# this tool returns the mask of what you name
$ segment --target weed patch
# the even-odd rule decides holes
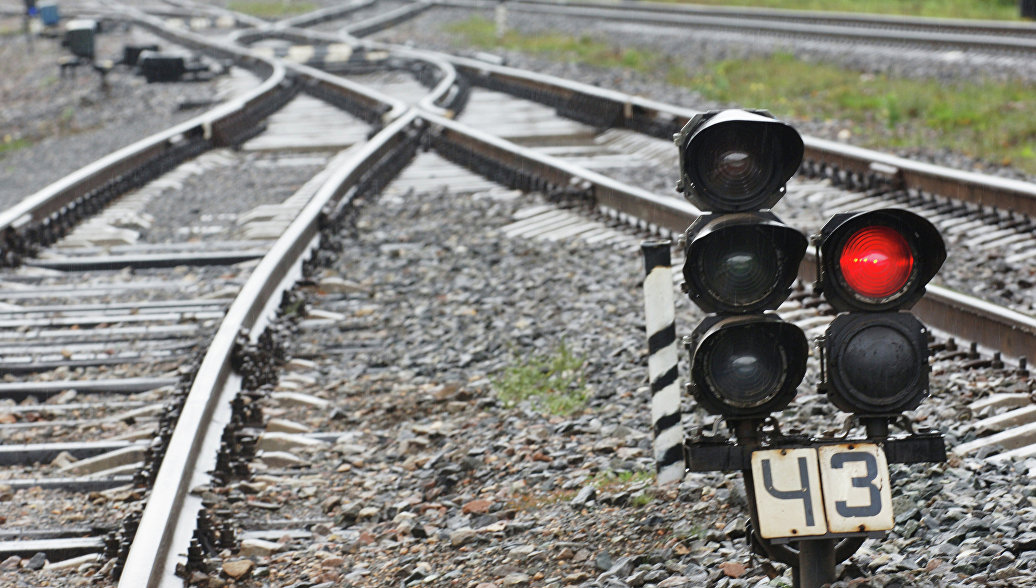
[[[575,495],[575,491],[561,490],[555,490],[545,494],[539,494],[529,491],[521,492],[514,495],[508,504],[509,507],[519,511],[534,511],[549,507],[554,505],[571,501]]]
[[[551,355],[543,355],[526,358],[517,364],[505,369],[501,375],[492,381],[498,397],[507,407],[512,407],[523,401],[529,400],[538,408],[551,414],[566,415],[579,411],[584,407],[588,396],[584,372],[585,358],[577,356],[563,342],[557,351]]]
[[[12,152],[29,147],[31,143],[28,139],[20,138],[16,139],[7,134],[0,142],[0,157]]]
[[[248,1],[242,0],[240,1],[231,1],[228,5],[229,10],[240,12],[262,18],[277,18],[314,11],[320,7],[316,3],[310,2],[300,2],[285,0],[254,0]]]
[[[685,3],[731,6],[748,6],[762,8],[891,14],[914,16],[979,19],[1020,20],[1020,13],[1017,0],[659,0],[664,2]]]
[[[654,473],[649,471],[625,471],[615,472],[611,470],[604,470],[596,473],[590,478],[589,483],[600,489],[612,491],[624,489],[630,486],[648,483],[654,479]]]

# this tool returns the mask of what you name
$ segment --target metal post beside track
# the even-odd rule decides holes
[[[650,387],[652,395],[651,412],[654,437],[654,451],[658,484],[664,484],[681,480],[684,475],[683,434],[680,405],[680,388],[678,380],[677,364],[678,360],[675,327],[675,311],[671,265],[670,240],[642,242],[641,246],[644,257],[646,274],[644,282],[645,312],[649,356],[648,360]]]

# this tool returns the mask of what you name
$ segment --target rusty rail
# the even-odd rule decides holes
[[[971,50],[982,50],[1013,53],[1030,53],[1036,50],[1035,28],[1030,22],[978,21],[908,17],[892,15],[867,15],[818,11],[799,11],[738,7],[713,7],[631,2],[618,5],[599,2],[518,0],[505,4],[508,11],[535,14],[548,18],[554,15],[569,17],[639,23],[657,26],[679,26],[691,29],[714,29],[750,34],[767,34],[777,36],[794,36],[812,39],[824,38],[838,42],[853,41]],[[476,0],[438,0],[436,4],[471,8],[486,8]]]
[[[864,185],[871,177],[895,181],[904,189],[942,196],[968,203],[1036,216],[1036,184],[947,168],[813,137],[804,137],[805,149],[804,168],[820,173],[827,170],[834,180],[851,178]],[[668,138],[681,129],[696,111],[553,77],[464,58],[442,56],[473,84],[507,92],[557,108],[563,114],[573,113],[574,117],[599,126],[627,128],[655,136]]]
[[[428,115],[428,120],[433,123],[431,144],[451,159],[481,162],[482,171],[491,171],[498,180],[517,187],[545,190],[577,190],[608,214],[632,217],[644,225],[675,233],[681,233],[700,214],[696,208],[680,199],[663,197],[628,186],[594,172],[588,171],[442,118]],[[1027,357],[1036,347],[1036,319],[939,286],[929,286],[926,294],[913,311],[932,328],[971,340],[987,348],[999,350],[1006,356]],[[799,278],[807,282],[815,281],[815,257],[810,250],[799,268]]]

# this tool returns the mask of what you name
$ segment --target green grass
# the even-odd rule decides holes
[[[1036,120],[1030,114],[1036,106],[1036,86],[1020,82],[952,82],[895,78],[848,71],[831,65],[807,63],[787,54],[776,54],[770,57],[724,61],[711,64],[706,71],[692,74],[674,68],[669,71],[669,82],[696,90],[708,99],[723,103],[766,108],[782,119],[844,120],[850,124],[855,143],[873,147],[942,148],[979,158],[1016,166],[1030,172],[1036,172],[1036,155],[1032,147],[1036,139]]]
[[[228,9],[234,11],[243,13],[262,18],[279,18],[313,11],[319,8],[318,4],[311,2],[299,2],[291,0],[253,0],[249,1],[243,0],[235,0],[228,3]]]
[[[649,492],[640,492],[631,497],[629,504],[635,508],[641,508],[651,503],[655,499],[654,495]]]
[[[588,481],[597,488],[609,492],[622,492],[639,488],[630,498],[629,505],[635,508],[641,508],[650,504],[655,499],[655,495],[650,488],[642,488],[655,479],[655,473],[644,470],[635,472],[627,471],[615,472],[611,470],[606,470],[595,473]]]
[[[1008,20],[1017,20],[1021,17],[1017,0],[657,0],[678,3],[688,3],[709,5],[748,6],[767,8],[873,13],[934,17]]]
[[[822,63],[807,63],[788,54],[716,62],[691,72],[675,57],[645,50],[619,48],[589,37],[571,38],[555,35],[526,36],[511,31],[497,39],[493,22],[477,17],[450,27],[448,31],[466,42],[485,48],[500,48],[531,53],[559,61],[577,61],[601,68],[624,68],[663,77],[669,84],[690,88],[706,98],[732,107],[765,108],[784,120],[838,121],[850,132],[852,144],[880,149],[901,148],[947,149],[987,161],[1015,166],[1028,173],[1036,173],[1036,118],[1030,115],[1036,108],[1036,84],[1009,81],[957,82],[903,79],[857,72]]]
[[[617,472],[610,470],[598,471],[587,481],[597,488],[610,492],[620,492],[640,487],[630,498],[628,504],[635,508],[641,508],[652,502],[655,498],[654,494],[650,488],[642,488],[654,479],[655,475],[652,471],[623,471]]]
[[[530,400],[534,406],[551,414],[566,415],[579,411],[585,406],[588,396],[584,373],[585,359],[574,354],[563,342],[555,353],[549,355],[533,356],[505,369],[501,375],[492,382],[498,397],[507,407],[512,407],[525,400]]]
[[[528,512],[535,512],[552,506],[570,502],[577,492],[570,490],[563,490],[557,489],[545,494],[529,491],[525,491],[517,493],[508,501],[508,507],[519,511]]]
[[[28,147],[32,144],[28,139],[20,138],[15,139],[9,135],[6,135],[0,141],[0,157],[2,157],[9,153]]]
[[[551,57],[559,61],[577,61],[610,68],[623,68],[645,72],[659,67],[665,60],[656,53],[635,49],[624,49],[584,36],[576,38],[558,34],[529,36],[509,32],[497,38],[494,23],[478,16],[449,26],[447,32],[465,39],[470,44],[487,48],[499,48],[536,53]]]
[[[693,524],[687,529],[680,531],[674,531],[673,536],[679,539],[686,540],[703,540],[707,534],[707,530],[704,526],[697,524]]]
[[[623,471],[617,472],[610,470],[604,470],[596,473],[587,481],[598,488],[609,489],[624,488],[628,486],[648,482],[654,479],[654,473],[650,471]]]

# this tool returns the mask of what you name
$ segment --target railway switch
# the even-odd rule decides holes
[[[709,314],[686,341],[691,358],[690,392],[708,412],[731,418],[762,418],[785,407],[793,398],[805,371],[808,347],[804,333],[796,326],[782,321],[773,311],[789,294],[808,241],[801,232],[784,224],[768,209],[783,197],[786,182],[797,169],[803,155],[803,140],[793,128],[762,111],[729,110],[702,114],[692,119],[675,138],[680,154],[681,178],[678,187],[692,203],[709,212],[699,217],[685,232],[684,290],[695,304]]]

